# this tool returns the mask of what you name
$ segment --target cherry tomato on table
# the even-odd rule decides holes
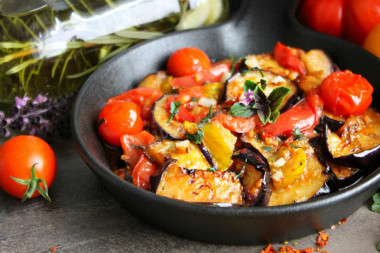
[[[325,106],[325,108],[336,115],[342,116],[359,115],[365,112],[369,107],[372,101],[373,88],[367,80],[360,75],[357,75],[347,70],[345,71],[334,72],[324,79],[321,86],[321,93]]]
[[[42,194],[46,199],[50,201],[48,190],[54,179],[56,174],[56,158],[54,152],[47,142],[38,137],[25,135],[20,135],[7,140],[0,148],[0,188],[10,195],[23,200],[27,198],[33,198]]]
[[[344,2],[346,0],[304,0],[301,4],[298,10],[298,15],[300,22],[314,30],[324,33],[332,35],[338,37],[342,37],[342,22]]]
[[[363,45],[365,39],[372,29],[376,28],[376,25],[380,23],[380,0],[345,0],[345,4],[343,16],[343,37],[361,46]]]
[[[167,65],[167,69],[168,73],[176,77],[191,75],[199,71],[207,69],[211,67],[211,63],[209,58],[206,53],[201,50],[197,48],[191,47],[183,48],[176,51],[171,55],[168,61]]]
[[[115,101],[107,104],[103,107],[98,116],[98,131],[102,138],[109,144],[116,146],[121,146],[120,137],[127,134],[136,134],[140,132],[143,128],[143,123],[142,119],[140,115],[140,111],[139,107],[135,104],[131,102],[125,101]]]

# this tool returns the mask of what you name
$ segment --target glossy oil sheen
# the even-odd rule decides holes
[[[380,60],[357,46],[342,40],[312,31],[300,25],[294,18],[294,9],[298,2],[289,0],[236,0],[230,2],[238,6],[229,21],[220,25],[196,30],[174,33],[137,45],[108,62],[90,77],[79,92],[72,116],[72,132],[78,151],[88,165],[114,197],[131,213],[145,222],[159,229],[182,237],[205,242],[225,244],[260,244],[295,239],[318,231],[329,226],[350,215],[375,193],[380,183],[380,167],[358,183],[339,192],[301,203],[275,207],[263,207],[243,208],[235,207],[225,208],[192,204],[162,197],[136,187],[130,183],[122,180],[112,173],[109,168],[102,143],[97,135],[94,125],[99,111],[106,104],[106,99],[135,86],[145,75],[165,68],[166,61],[172,52],[182,47],[198,47],[207,52],[211,59],[219,60],[225,58],[229,58],[231,54],[237,57],[249,54],[270,52],[277,41],[292,46],[304,49],[321,48],[328,54],[337,65],[343,69],[349,69],[366,77],[375,87],[373,106],[380,110],[379,100],[380,70]]]

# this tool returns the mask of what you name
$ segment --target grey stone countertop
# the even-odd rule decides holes
[[[58,165],[56,177],[49,191],[53,202],[46,202],[42,197],[30,199],[23,203],[0,190],[0,252],[56,252],[245,252],[258,253],[267,245],[245,246],[217,245],[197,242],[171,235],[146,225],[143,221],[137,219],[120,206],[105,189],[79,156],[71,140],[55,140],[52,146],[57,155]],[[380,239],[380,214],[372,212],[369,208],[373,200],[369,200],[366,204],[349,217],[345,223],[325,230],[330,238],[327,244],[323,249],[331,253],[377,253],[376,245]],[[310,248],[317,248],[316,241],[319,234],[315,233],[296,240],[289,241],[288,245],[297,249]],[[277,250],[284,244],[280,243],[272,243]]]

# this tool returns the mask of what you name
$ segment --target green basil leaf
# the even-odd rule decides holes
[[[286,87],[277,87],[273,89],[268,98],[269,102],[269,106],[272,112],[275,112],[279,108],[283,101],[285,97],[290,91],[290,89]]]
[[[199,122],[198,126],[199,130],[201,128],[212,119],[213,115],[212,110],[212,104],[209,109],[209,111],[207,115]]]
[[[373,199],[374,203],[372,204],[371,209],[372,211],[380,213],[380,193],[376,193],[373,197]]]
[[[176,115],[180,108],[181,103],[178,101],[172,101],[170,105],[170,112],[171,114],[168,120],[167,119],[167,123],[170,123],[171,119],[172,121],[175,115]]]
[[[256,114],[256,110],[253,108],[249,106],[246,106],[238,102],[235,102],[231,107],[229,113],[231,116],[238,117],[247,118],[251,117]]]
[[[291,133],[293,136],[294,140],[301,140],[306,138],[305,136],[298,127],[295,127]]]
[[[277,110],[273,112],[272,111],[270,116],[269,118],[269,122],[272,124],[279,118],[280,114],[281,113]]]
[[[250,80],[246,80],[244,84],[244,93],[245,93],[249,90],[250,90],[254,91],[257,85],[258,84]]]
[[[198,130],[196,133],[192,134],[186,134],[187,139],[188,139],[196,144],[200,144],[202,143],[203,135],[204,135],[202,130]]]
[[[269,102],[267,97],[263,90],[260,86],[257,86],[255,90],[254,91],[254,95],[253,93],[255,103],[254,108],[257,109],[257,113],[259,117],[263,124],[266,124],[269,120],[271,113],[270,107],[268,105]]]

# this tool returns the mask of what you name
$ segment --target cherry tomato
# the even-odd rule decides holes
[[[188,48],[183,48],[176,51],[171,55],[168,61],[167,65],[167,69],[168,73],[176,77],[191,75],[196,73],[196,72],[204,70],[210,68],[211,64],[210,60],[206,53],[201,50],[197,48],[190,47]]]
[[[370,52],[380,58],[380,24],[378,24],[369,34],[366,39],[364,43],[363,47]]]
[[[380,23],[380,0],[345,0],[345,5],[343,17],[343,37],[361,46],[363,45],[365,39],[370,32],[376,25]]]
[[[229,72],[231,67],[232,61],[224,61],[217,63],[213,64],[210,68],[199,71],[194,74],[180,77],[177,77],[170,80],[171,87],[172,86],[176,88],[188,88],[202,85],[205,83],[209,83],[220,82],[224,74],[224,73]]]
[[[334,114],[342,116],[357,115],[364,113],[369,107],[372,101],[373,88],[367,80],[360,75],[358,75],[346,70],[344,71],[334,72],[324,79],[321,86],[321,94],[324,102],[325,108]]]
[[[155,141],[155,137],[148,132],[144,130],[136,134],[130,135],[129,134],[121,136],[121,146],[126,159],[128,163],[131,168],[134,168],[139,158],[143,152],[142,149],[136,148],[136,146],[144,146],[152,143]]]
[[[136,134],[140,132],[143,128],[143,122],[140,115],[140,111],[139,107],[135,104],[131,102],[121,101],[117,101],[107,104],[106,104],[100,112],[98,116],[98,131],[102,138],[108,143],[115,146],[120,146],[121,144],[120,139],[122,135],[129,134]]]
[[[317,31],[328,34],[338,37],[342,37],[342,21],[344,5],[344,0],[304,0],[301,4],[298,10],[298,17],[301,23]]]
[[[150,180],[151,176],[152,176],[156,173],[157,167],[145,154],[142,154],[136,164],[132,172],[132,179],[134,184],[139,187],[144,189],[149,190],[151,189]]]
[[[296,71],[301,75],[307,74],[306,73],[306,67],[305,65],[300,58],[301,51],[299,49],[295,48],[288,47],[279,42],[278,41],[274,49],[274,57],[277,62],[283,67],[292,69]]]
[[[141,117],[145,120],[149,120],[151,117],[151,110],[153,105],[155,101],[163,95],[162,91],[159,90],[154,88],[142,87],[138,87],[140,88],[135,88],[127,91],[123,93],[108,99],[106,103],[111,103],[117,101],[126,101],[135,103],[140,108],[141,112]]]
[[[7,140],[0,148],[0,188],[10,195],[24,200],[27,198],[33,198],[42,194],[46,199],[50,201],[50,198],[47,192],[55,177],[56,173],[56,158],[53,150],[44,140],[38,137],[26,135],[20,135]],[[28,186],[21,182],[27,183],[27,180],[30,180],[30,189],[27,191]],[[33,190],[33,184],[35,185]]]

